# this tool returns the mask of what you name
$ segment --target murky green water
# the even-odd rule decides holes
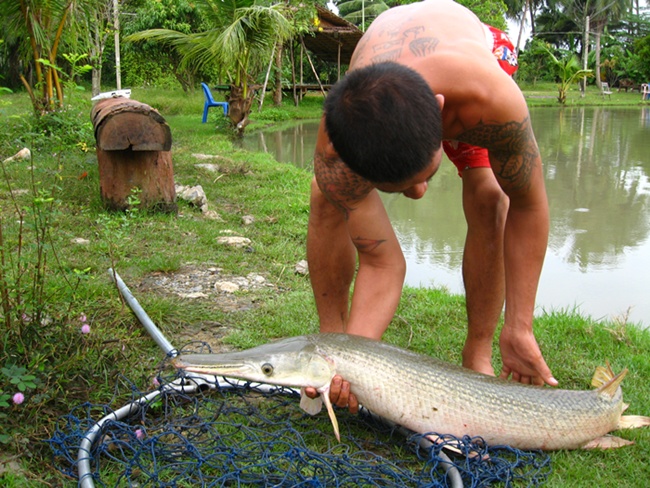
[[[628,316],[628,320],[650,325],[650,107],[628,109],[581,108],[569,109],[548,108],[531,110],[531,117],[542,155],[551,213],[551,229],[548,250],[537,299],[538,310],[576,309],[595,318]],[[415,286],[443,286],[453,292],[463,293],[460,269],[466,228],[461,205],[461,183],[452,164],[446,161],[437,175],[431,180],[428,192],[422,200],[414,201],[395,195],[383,195],[384,201],[401,243],[408,263],[407,284]],[[310,121],[272,131],[247,135],[243,143],[246,149],[270,151],[280,162],[289,162],[310,170],[318,122]]]

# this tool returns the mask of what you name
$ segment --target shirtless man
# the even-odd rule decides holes
[[[536,292],[547,245],[549,218],[540,157],[523,94],[494,58],[489,31],[471,11],[450,0],[429,0],[390,9],[379,16],[370,26],[354,52],[347,75],[328,94],[316,143],[307,246],[310,275],[322,332],[342,332],[380,339],[391,321],[400,300],[406,266],[401,249],[377,191],[399,193],[416,200],[426,193],[428,180],[438,171],[444,149],[462,176],[462,202],[468,226],[463,262],[468,320],[467,338],[461,355],[464,366],[493,376],[492,343],[505,300],[504,324],[499,339],[503,365],[500,376],[524,383],[557,385],[533,335],[533,316]],[[332,381],[331,396],[335,405],[347,406],[350,385],[338,377]],[[350,306],[349,291],[354,279],[354,290]],[[355,398],[350,397],[350,407],[354,409]]]

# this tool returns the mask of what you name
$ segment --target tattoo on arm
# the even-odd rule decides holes
[[[492,160],[496,160],[500,165],[494,169],[496,176],[505,181],[514,190],[524,190],[530,187],[533,171],[539,160],[539,151],[532,130],[529,117],[526,117],[522,122],[512,121],[500,124],[486,124],[481,122],[477,126],[462,134],[458,140],[488,149]]]
[[[372,184],[361,177],[348,168],[343,161],[337,158],[332,158],[319,151],[315,156],[314,163],[314,169],[317,182],[319,187],[331,203],[341,211],[345,216],[348,221],[351,212],[355,209],[355,204],[362,200],[373,188]]]

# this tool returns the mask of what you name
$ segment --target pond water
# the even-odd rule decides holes
[[[544,170],[551,214],[551,226],[547,254],[538,292],[537,311],[574,310],[594,318],[623,319],[650,327],[650,107],[630,109],[592,108],[531,108],[531,117],[544,163]],[[466,227],[461,205],[461,183],[452,164],[446,159],[438,173],[430,182],[429,190],[422,200],[415,201],[396,195],[382,196],[402,246],[408,265],[406,283],[412,286],[443,287],[454,293],[463,293],[461,266]],[[279,162],[288,162],[311,171],[317,121],[309,121],[264,132],[247,134],[242,143],[246,149],[271,152]]]

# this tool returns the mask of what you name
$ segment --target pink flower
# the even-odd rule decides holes
[[[81,328],[81,332],[82,334],[86,334],[90,333],[90,326],[87,324],[83,324]]]
[[[87,322],[87,318],[85,314],[81,314],[79,318],[80,322],[84,323]]]
[[[152,382],[154,386],[156,388],[160,386],[160,382],[157,377],[153,377]]]
[[[12,399],[14,404],[18,405],[23,403],[25,398],[23,393],[19,392],[15,394],[14,394]]]
[[[143,439],[145,435],[143,430],[139,428],[135,431],[135,434],[138,440],[142,440]]]

